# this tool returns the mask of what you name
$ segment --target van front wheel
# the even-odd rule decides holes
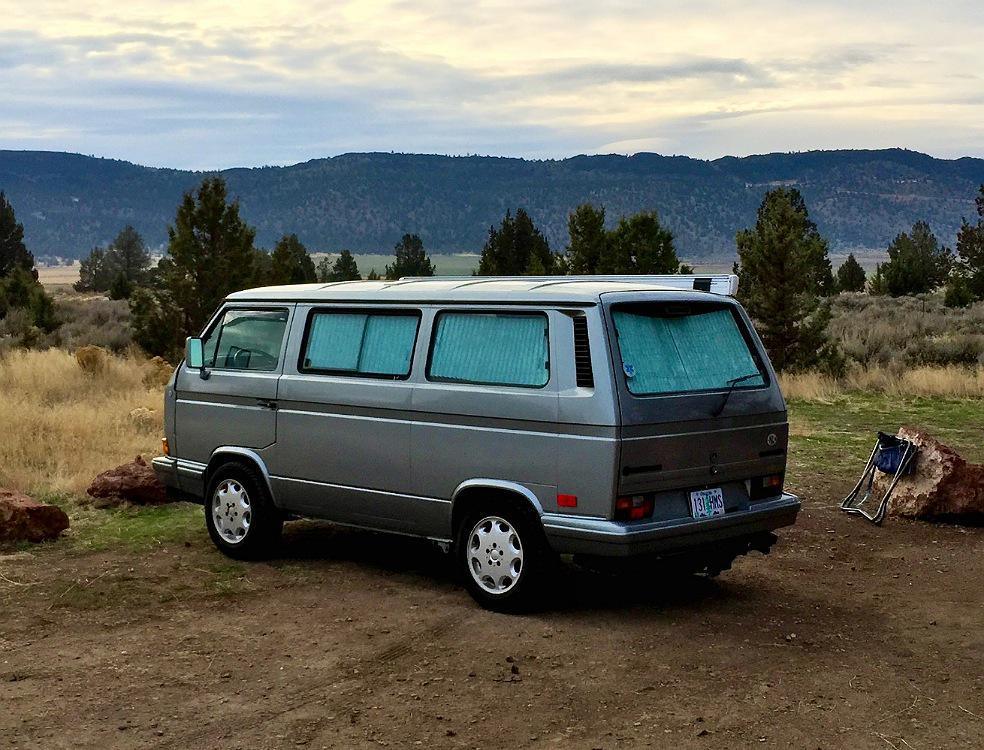
[[[528,609],[535,599],[535,590],[543,579],[550,557],[549,549],[537,522],[529,514],[507,506],[483,509],[469,514],[460,525],[456,546],[456,559],[467,589],[474,599],[485,608],[505,612],[516,612]]]
[[[273,504],[265,483],[253,467],[241,462],[229,462],[220,467],[211,478],[205,505],[206,526],[213,542],[220,551],[235,559],[256,559],[269,555],[279,538],[282,530],[283,516]]]

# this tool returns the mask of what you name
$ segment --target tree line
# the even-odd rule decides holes
[[[984,184],[976,200],[977,222],[962,221],[955,253],[941,245],[925,221],[916,222],[911,231],[899,234],[888,247],[888,257],[869,278],[852,253],[834,273],[829,257],[827,241],[819,232],[798,189],[781,187],[765,193],[753,227],[737,232],[735,270],[740,276],[739,297],[754,320],[777,370],[799,370],[819,367],[834,372],[843,367],[843,358],[826,338],[830,296],[843,290],[898,296],[923,293],[944,286],[946,305],[963,306],[984,298]],[[348,281],[363,277],[349,250],[315,264],[296,234],[283,235],[270,253],[255,246],[255,230],[241,218],[237,200],[230,200],[223,179],[207,177],[198,189],[185,194],[168,231],[166,254],[155,267],[141,236],[129,225],[105,248],[94,248],[82,263],[77,290],[103,292],[114,298],[129,300],[134,338],[148,353],[176,356],[185,337],[200,330],[224,297],[239,289],[274,284]],[[609,229],[603,206],[580,204],[568,217],[568,245],[555,252],[524,208],[507,212],[498,226],[490,226],[475,275],[664,274],[693,272],[676,255],[673,235],[654,210],[623,217]],[[15,309],[41,331],[57,327],[54,305],[39,283],[10,202],[0,192],[0,319]],[[436,270],[418,235],[408,233],[394,246],[395,262],[386,266],[382,275],[371,269],[367,279],[433,276]]]

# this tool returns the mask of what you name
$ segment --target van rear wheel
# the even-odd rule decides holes
[[[468,591],[477,602],[487,609],[503,612],[517,612],[529,610],[548,570],[551,554],[538,522],[529,512],[504,503],[484,507],[469,513],[459,526],[455,552],[456,562]]]
[[[210,537],[218,549],[228,556],[238,559],[255,559],[267,556],[273,551],[282,531],[283,517],[279,510],[274,506],[266,485],[254,467],[242,462],[235,461],[224,464],[211,477],[205,505],[206,524]]]

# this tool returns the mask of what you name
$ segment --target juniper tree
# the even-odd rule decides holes
[[[362,279],[355,258],[349,250],[346,249],[341,251],[339,256],[331,267],[330,271],[325,278],[320,280],[327,282],[352,281]]]
[[[0,190],[0,278],[9,275],[16,267],[32,273],[34,265],[33,255],[28,251],[24,243],[24,229],[22,224],[17,221],[14,209],[4,193]]]
[[[620,220],[610,237],[608,251],[602,255],[597,272],[603,274],[673,274],[679,271],[680,263],[675,251],[672,232],[661,224],[656,211],[643,211]]]
[[[552,275],[565,270],[560,260],[551,252],[546,239],[523,208],[518,208],[514,218],[508,210],[499,227],[490,227],[488,238],[483,248],[477,275],[483,276],[500,275]]]
[[[926,222],[920,220],[914,224],[910,233],[899,233],[888,248],[889,261],[881,267],[888,293],[894,297],[919,294],[929,292],[944,284],[949,276],[953,263],[953,254],[948,248],[942,247]]]
[[[864,290],[866,282],[866,275],[864,270],[858,262],[853,254],[849,254],[847,260],[837,269],[837,288],[841,291],[860,292]]]
[[[984,299],[984,184],[982,184],[975,202],[978,218],[976,224],[971,224],[964,220],[958,234],[957,241],[957,253],[959,260],[959,270],[964,277],[967,289],[972,296],[977,299]]]
[[[568,215],[568,225],[569,243],[567,247],[567,260],[571,274],[597,274],[609,247],[609,234],[605,228],[605,207],[597,208],[591,204],[585,202]]]
[[[137,339],[152,354],[175,354],[180,350],[182,337],[199,333],[209,316],[228,294],[256,284],[258,252],[254,245],[255,230],[242,221],[237,201],[228,202],[225,180],[214,177],[205,179],[197,191],[186,193],[178,207],[174,225],[169,227],[167,253],[158,265],[153,289],[131,298],[132,325]],[[151,331],[147,326],[160,326],[160,331]]]
[[[300,241],[296,234],[289,234],[282,237],[277,243],[270,257],[271,261],[268,282],[272,284],[290,284],[311,283],[317,281],[317,275],[315,267],[306,248]]]
[[[407,276],[414,277],[432,277],[435,273],[435,267],[424,250],[421,238],[416,234],[404,234],[401,240],[394,247],[395,259],[394,264],[385,266],[385,277],[392,280]]]
[[[766,193],[758,210],[755,227],[737,232],[736,240],[738,255],[737,271],[740,275],[739,298],[753,319],[774,365],[780,370],[800,370],[818,366],[833,370],[842,366],[842,360],[834,347],[828,342],[825,329],[830,318],[829,305],[821,303],[821,298],[832,285],[827,243],[809,217],[805,203],[796,189],[778,188]]]
[[[96,247],[81,261],[80,278],[74,285],[76,291],[89,291],[104,292],[113,289],[115,294],[122,294],[128,297],[132,289],[146,280],[147,270],[151,262],[150,255],[140,234],[131,226],[127,224],[105,250]],[[110,294],[113,299],[121,298]]]

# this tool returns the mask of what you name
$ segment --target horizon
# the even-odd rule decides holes
[[[564,162],[572,159],[618,157],[628,159],[641,156],[652,156],[669,159],[681,158],[706,163],[729,159],[739,160],[758,157],[787,156],[827,153],[863,153],[898,152],[927,157],[939,161],[954,162],[964,160],[984,161],[984,156],[963,155],[947,157],[899,146],[880,148],[838,148],[834,149],[814,148],[801,150],[760,152],[741,155],[727,154],[713,158],[677,153],[662,153],[654,151],[641,151],[630,153],[573,153],[566,155],[539,158],[505,154],[451,153],[395,151],[351,151],[335,154],[313,157],[300,161],[280,164],[270,163],[249,165],[237,164],[221,167],[185,168],[167,164],[146,164],[115,156],[48,149],[13,149],[0,147],[0,153],[41,154],[53,154],[127,163],[138,167],[208,174],[244,169],[289,168],[319,161],[324,161],[350,156],[387,155],[417,157],[505,159],[532,162]]]
[[[800,6],[769,0],[750,6],[723,0],[705,0],[688,6],[631,0],[603,6],[581,0],[537,0],[519,5],[498,1],[464,6],[444,0],[366,0],[313,8],[293,0],[275,5],[243,2],[233,12],[219,3],[176,4],[145,0],[125,5],[96,0],[81,9],[46,0],[31,5],[1,0],[0,67],[3,72],[0,148],[91,154],[148,166],[215,171],[237,166],[279,166],[350,153],[389,152],[561,158],[568,154],[683,153],[701,159],[820,150],[904,148],[940,158],[984,157],[984,97],[982,91],[984,7],[970,0],[950,2],[945,13],[914,0],[877,0],[862,4],[825,0]]]

